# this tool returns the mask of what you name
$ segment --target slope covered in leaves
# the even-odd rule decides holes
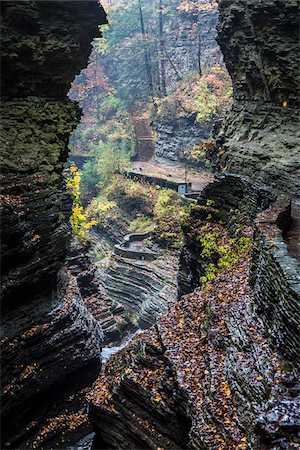
[[[191,294],[185,296],[164,314],[156,326],[137,338],[108,362],[103,373],[96,382],[89,398],[91,405],[91,417],[95,427],[105,441],[113,447],[127,448],[137,440],[150,448],[208,448],[214,450],[252,449],[258,443],[254,430],[256,420],[267,398],[279,394],[284,376],[277,358],[263,336],[260,321],[252,310],[252,295],[248,280],[250,259],[249,249],[238,256],[234,264],[220,271],[211,283],[197,289]],[[230,244],[224,229],[225,244]],[[109,430],[106,426],[109,419]],[[133,410],[138,412],[132,416]]]

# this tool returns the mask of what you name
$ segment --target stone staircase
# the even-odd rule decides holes
[[[152,129],[150,123],[150,116],[146,112],[141,115],[134,115],[133,120],[134,128],[137,140],[137,145],[136,154],[134,159],[138,161],[149,161],[154,155],[155,148]]]

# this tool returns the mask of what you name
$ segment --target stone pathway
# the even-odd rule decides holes
[[[214,177],[213,174],[207,171],[199,169],[194,169],[188,168],[186,171],[185,167],[174,164],[169,163],[169,164],[160,162],[150,161],[145,162],[143,161],[134,161],[131,165],[134,170],[145,174],[149,174],[158,176],[170,177],[170,181],[173,178],[179,178],[188,182],[192,182],[192,191],[199,191],[203,190],[206,185],[213,181]]]

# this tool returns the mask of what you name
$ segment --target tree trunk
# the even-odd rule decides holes
[[[98,55],[96,51],[94,49],[95,56],[95,60],[94,79],[95,77],[94,83],[96,91],[96,102],[97,120],[97,125],[99,125],[100,121],[99,101],[99,95],[98,76]]]
[[[198,72],[201,78],[202,74],[201,55],[201,32],[200,34],[201,24],[200,16],[200,12],[199,10],[198,17],[198,56],[197,54],[198,62]]]
[[[167,95],[166,84],[165,64],[164,43],[163,22],[163,9],[162,0],[159,0],[158,16],[159,22],[159,43],[160,65],[160,81],[161,95],[162,97]]]
[[[139,10],[140,20],[141,30],[143,38],[144,51],[145,69],[147,77],[150,94],[153,99],[154,93],[152,74],[151,68],[150,57],[147,40],[147,34],[146,36],[144,21],[142,9],[142,5],[141,0],[139,0]]]

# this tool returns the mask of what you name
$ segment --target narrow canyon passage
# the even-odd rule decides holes
[[[1,141],[4,149],[1,158],[1,370],[1,449],[103,449],[288,450],[300,447],[299,367],[300,275],[299,246],[299,20],[297,0],[191,0],[73,0],[2,0],[1,5]]]

